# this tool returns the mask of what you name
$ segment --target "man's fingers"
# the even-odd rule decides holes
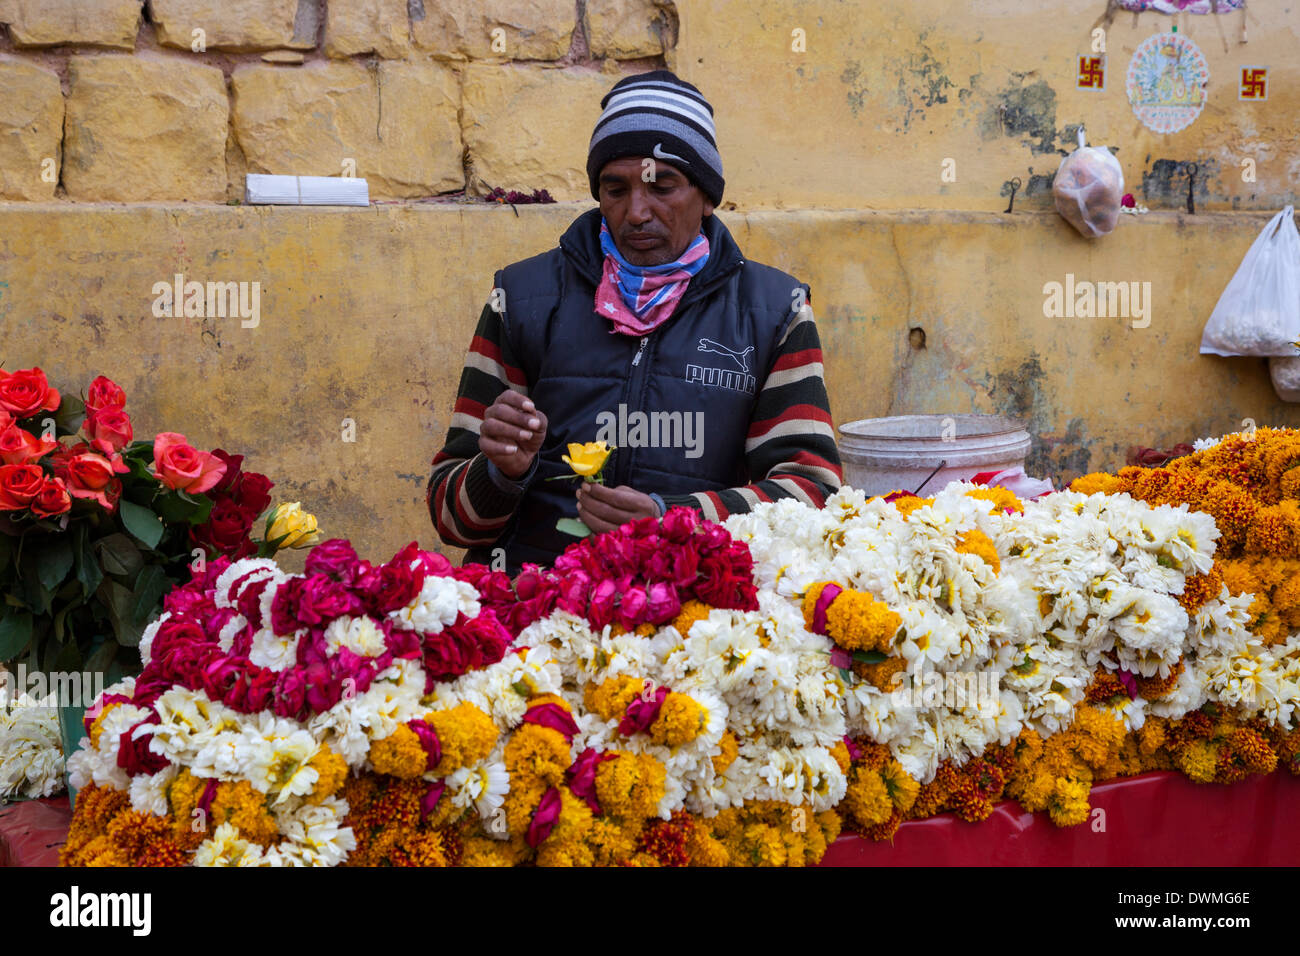
[[[592,495],[593,499],[604,503],[629,514],[636,513],[642,500],[642,495],[633,488],[623,485],[615,487],[609,487],[596,482],[585,483],[588,493]]]
[[[530,413],[518,410],[506,405],[494,405],[485,412],[484,422],[494,421],[513,428],[516,437],[522,437],[521,432],[531,433],[540,429],[544,420],[535,412]]]
[[[499,460],[507,458],[517,453],[519,448],[515,444],[498,441],[481,435],[479,441],[479,449],[490,459],[498,461],[498,467],[500,467]]]
[[[519,428],[507,423],[491,418],[485,418],[480,427],[480,434],[499,442],[513,444],[530,441],[535,437],[536,433],[532,431]]]
[[[591,496],[579,496],[579,509],[592,516],[615,525],[619,525],[630,519],[631,516],[618,507],[599,500]]]
[[[536,412],[535,406],[531,399],[511,389],[507,389],[499,395],[494,404],[502,404],[507,405],[524,413],[532,414]]]

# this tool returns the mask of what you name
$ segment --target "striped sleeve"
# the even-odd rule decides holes
[[[426,491],[427,505],[435,527],[443,543],[461,548],[494,543],[513,514],[523,494],[523,486],[493,478],[487,457],[478,450],[479,431],[486,410],[507,387],[528,395],[526,376],[510,353],[501,316],[489,304],[485,305],[467,354],[445,443],[432,460],[431,475]]]
[[[751,483],[740,487],[682,495],[663,495],[665,506],[685,505],[702,511],[705,517],[718,522],[732,514],[748,512],[758,503],[791,496],[818,509],[842,483],[842,469],[834,435],[818,334],[810,305],[805,305],[778,345],[776,358],[756,401],[745,444],[746,464]]]

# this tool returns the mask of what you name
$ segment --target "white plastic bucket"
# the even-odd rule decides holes
[[[910,415],[853,421],[840,426],[839,450],[846,484],[874,496],[898,490],[933,494],[953,480],[968,479],[978,473],[1023,467],[1033,441],[1020,422],[1001,416],[974,414]]]

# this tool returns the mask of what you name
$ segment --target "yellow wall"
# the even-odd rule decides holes
[[[371,556],[386,557],[408,540],[436,544],[422,499],[429,462],[445,434],[463,356],[496,268],[548,248],[587,204],[510,207],[397,205],[356,210],[163,206],[79,207],[32,204],[0,211],[0,355],[7,370],[41,364],[59,386],[79,390],[102,372],[124,385],[138,434],[180,430],[197,445],[236,451],[278,483],[276,494],[315,509],[328,533],[350,536]],[[1300,424],[1300,414],[1274,397],[1263,360],[1207,358],[1196,355],[1203,318],[1266,216],[1222,213],[1191,217],[1164,212],[1127,220],[1104,242],[1087,243],[1049,213],[759,211],[720,214],[748,257],[784,268],[812,284],[836,423],[884,414],[995,411],[1024,417],[1038,439],[1031,470],[1066,478],[1088,469],[1120,466],[1128,444],[1167,445],[1235,427],[1246,416],[1262,424]],[[1047,319],[1042,286],[1069,273],[1079,279],[1151,281],[1153,307],[1148,328],[1117,319]],[[155,318],[152,287],[180,271],[187,280],[260,282],[260,323],[243,329],[239,319]],[[345,417],[356,421],[356,443],[340,440]],[[926,349],[910,346],[911,328],[925,329]]]

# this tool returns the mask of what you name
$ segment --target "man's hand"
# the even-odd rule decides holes
[[[507,477],[515,481],[527,472],[547,433],[547,420],[545,415],[536,409],[532,401],[516,391],[506,389],[485,412],[479,435],[479,450]]]
[[[629,521],[645,517],[654,517],[658,515],[658,509],[653,499],[647,495],[625,485],[610,488],[598,483],[582,481],[577,491],[578,513],[583,522],[596,533],[607,532]]]

